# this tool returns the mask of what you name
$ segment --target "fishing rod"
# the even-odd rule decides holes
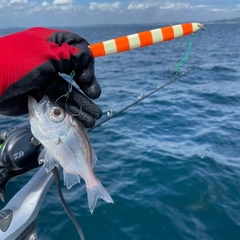
[[[92,128],[88,129],[88,133],[89,132],[100,126],[108,121],[113,118],[117,116],[128,109],[139,103],[145,99],[151,96],[164,88],[169,85],[173,83],[175,83],[179,81],[181,77],[186,75],[195,69],[207,62],[206,60],[201,63],[188,69],[188,70],[180,74],[178,70],[174,70],[171,72],[169,73],[173,76],[172,77],[169,77],[169,75],[168,71],[165,75],[166,78],[169,78],[169,82],[166,83],[162,85],[158,85],[155,89],[149,92],[145,95],[140,94],[138,97],[138,100],[135,101],[118,111],[114,113],[112,112],[114,111],[110,110],[107,113],[108,117],[100,122],[94,125]]]

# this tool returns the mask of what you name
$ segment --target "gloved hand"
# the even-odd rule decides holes
[[[74,70],[74,80],[81,89],[83,93],[74,88],[70,94],[68,99],[61,98],[56,102],[71,113],[78,114],[77,118],[87,127],[92,127],[96,119],[101,117],[102,112],[100,108],[92,102],[89,98],[94,99],[100,96],[101,89],[95,78],[94,69],[94,59],[89,48],[89,43],[83,38],[71,32],[59,30],[43,28],[38,27],[19,32],[0,38],[0,44],[1,48],[0,55],[0,114],[11,116],[15,116],[28,113],[27,105],[28,95],[33,95],[38,102],[45,94],[54,102],[60,97],[68,92],[68,84],[58,73],[70,74]]]

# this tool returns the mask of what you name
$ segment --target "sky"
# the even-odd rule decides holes
[[[125,0],[121,1],[109,0],[96,1],[78,0],[0,0],[0,28],[19,27],[43,26],[49,27],[54,26],[58,27],[65,26],[76,26],[102,24],[113,24],[150,23],[184,22],[197,21],[202,22],[206,21],[240,17],[240,0],[181,0]]]

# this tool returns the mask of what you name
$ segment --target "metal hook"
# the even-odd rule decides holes
[[[83,111],[82,110],[82,106],[80,106],[79,111],[79,113],[75,113],[70,111],[67,106],[67,101],[69,97],[69,93],[65,94],[59,97],[55,102],[56,104],[57,102],[57,101],[63,97],[66,97],[65,103],[65,107],[66,111],[70,113],[72,116],[77,117],[81,115]]]
[[[67,105],[67,101],[71,92],[72,92],[72,82],[75,75],[75,71],[74,70],[70,72],[71,80],[69,82],[68,89],[67,93],[64,94],[58,98],[55,102],[56,104],[57,102],[57,101],[63,97],[66,97],[65,103],[65,107],[66,111],[69,111],[67,112],[71,113],[71,115],[76,117],[81,115],[83,111],[82,110],[82,106],[80,106],[80,108],[79,113],[72,113],[72,112],[68,110]]]
[[[172,82],[177,82],[180,78],[179,71],[175,66],[172,70],[168,70],[165,74],[165,78],[171,81]]]
[[[70,113],[71,113],[72,116],[76,117],[80,116],[83,112],[82,110],[82,106],[80,106],[79,111],[79,113],[78,114],[71,112],[68,110],[67,109],[67,105],[65,106],[67,111]]]

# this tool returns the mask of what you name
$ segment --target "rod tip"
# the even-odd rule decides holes
[[[206,24],[198,24],[198,27],[202,29],[203,30],[205,30]]]

